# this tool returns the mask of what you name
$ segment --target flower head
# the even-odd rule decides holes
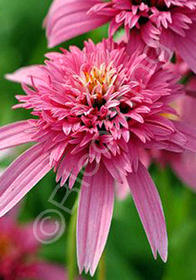
[[[78,0],[60,1],[56,0],[53,3],[46,19],[45,24],[47,31],[47,36],[49,40],[49,45],[53,46],[74,36],[81,34],[101,25],[107,21],[111,21],[109,32],[111,37],[120,27],[124,27],[127,35],[131,42],[137,35],[146,46],[157,48],[161,59],[168,59],[172,54],[174,50],[179,52],[181,56],[189,65],[196,72],[196,57],[195,53],[196,35],[196,2],[192,0],[143,0],[111,0],[106,2],[102,0]]]
[[[193,130],[195,130],[196,122],[195,108],[196,104],[196,77],[191,71],[187,64],[177,55],[175,64],[168,64],[169,69],[170,69],[176,73],[180,73],[184,77],[182,78],[186,81],[185,85],[186,95],[181,98],[174,103],[172,105],[178,113],[177,119],[182,121],[184,126],[184,130],[187,126],[187,124],[191,124]],[[150,163],[150,158],[155,160],[157,162],[163,167],[167,164],[169,164],[180,179],[188,185],[192,190],[196,191],[196,176],[195,172],[196,164],[196,155],[194,152],[188,151],[181,153],[170,152],[162,150],[163,151],[147,151],[150,152],[148,156]]]
[[[0,219],[0,279],[9,280],[17,280],[28,279],[39,280],[37,279],[46,280],[53,280],[57,277],[61,280],[65,279],[66,275],[63,268],[55,265],[49,264],[38,259],[37,253],[40,247],[39,243],[35,237],[33,231],[33,224],[27,224],[22,226],[17,223],[15,219],[16,217],[16,209],[6,216]],[[52,223],[47,225],[48,230],[52,227]]]
[[[153,53],[146,54],[137,52],[130,53],[124,43],[118,44],[110,40],[106,40],[96,45],[92,41],[86,42],[83,51],[75,47],[70,47],[70,51],[62,50],[62,53],[48,53],[44,66],[35,66],[20,70],[6,77],[12,80],[24,82],[23,87],[27,95],[16,96],[21,103],[16,106],[32,110],[32,115],[37,117],[31,120],[17,123],[1,128],[0,133],[0,149],[11,146],[33,141],[38,143],[17,159],[7,170],[0,179],[0,210],[1,216],[15,205],[53,166],[57,174],[57,179],[63,186],[69,177],[69,187],[72,187],[80,171],[85,167],[81,188],[78,216],[77,235],[77,243],[78,261],[80,272],[84,269],[93,275],[106,242],[112,217],[114,194],[114,181],[118,186],[129,186],[155,257],[158,251],[165,262],[167,258],[167,236],[163,212],[159,196],[150,176],[140,160],[140,150],[146,148],[163,149],[182,153],[185,149],[196,150],[196,140],[192,134],[183,129],[180,123],[168,118],[168,115],[176,115],[175,111],[170,105],[178,96],[183,94],[182,87],[177,84],[177,77],[164,68],[162,64],[156,61]]]

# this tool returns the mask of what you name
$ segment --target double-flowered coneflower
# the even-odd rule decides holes
[[[173,71],[182,75],[184,81],[186,81],[185,86],[186,95],[183,96],[171,105],[177,110],[178,114],[177,118],[179,118],[186,128],[186,124],[191,124],[196,133],[196,113],[195,109],[196,105],[196,75],[193,74],[186,63],[177,55],[175,64],[168,64],[169,69]],[[195,174],[196,166],[196,154],[190,151],[186,151],[183,153],[177,153],[165,151],[152,151],[148,150],[144,155],[148,158],[147,162],[150,163],[152,158],[154,158],[156,162],[160,163],[163,168],[167,164],[169,164],[180,179],[184,182],[196,192],[196,172]]]
[[[25,280],[29,279],[36,280],[65,280],[68,278],[63,267],[45,262],[38,257],[38,253],[40,248],[40,244],[34,235],[33,227],[32,223],[20,225],[16,220],[17,209],[15,209],[7,215],[0,219],[0,279],[5,280]],[[47,223],[47,225],[45,221],[44,226],[45,224],[44,230],[50,232],[54,231],[54,223]],[[50,236],[45,236],[40,232],[40,238],[45,238]]]
[[[69,39],[75,36],[91,30],[107,22],[111,22],[110,24],[109,35],[112,36],[120,27],[124,27],[129,40],[134,41],[136,37],[140,38],[142,44],[147,46],[156,48],[160,53],[160,59],[168,59],[172,54],[174,50],[179,52],[180,56],[188,63],[192,70],[196,72],[196,1],[194,0],[112,0],[108,1],[100,0],[55,0],[52,5],[45,21],[45,25],[47,30],[47,36],[51,47]]]
[[[15,106],[32,110],[33,119],[19,122],[0,128],[0,149],[29,142],[37,143],[17,159],[5,172],[0,179],[0,215],[4,214],[11,208],[48,172],[53,168],[57,174],[57,180],[63,186],[67,180],[71,189],[79,173],[83,171],[79,203],[77,229],[77,243],[78,263],[80,272],[84,269],[93,275],[105,245],[109,230],[112,216],[114,199],[114,183],[119,188],[129,186],[133,198],[145,230],[155,259],[158,251],[164,262],[167,258],[167,237],[165,221],[161,203],[157,190],[148,172],[140,160],[140,150],[148,148],[158,150],[162,149],[177,152],[188,150],[196,151],[196,136],[191,128],[173,120],[176,113],[170,104],[183,94],[182,87],[177,83],[178,78],[157,61],[152,51],[147,54],[137,51],[130,53],[125,43],[118,44],[110,40],[105,40],[96,45],[91,41],[86,42],[83,51],[73,46],[68,51],[63,49],[61,53],[48,53],[45,65],[32,67],[19,70],[7,78],[22,82],[26,95],[16,96],[21,104]]]

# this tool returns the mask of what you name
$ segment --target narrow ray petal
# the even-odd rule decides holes
[[[33,141],[31,139],[31,133],[32,127],[29,121],[20,121],[15,123],[4,126],[0,128],[0,150],[1,150],[19,145]]]
[[[124,177],[122,178],[123,182],[124,183],[116,182],[116,194],[118,199],[121,200],[125,199],[130,192],[130,190],[126,177]]]
[[[32,84],[32,76],[35,81],[36,77],[38,80],[42,80],[43,73],[39,65],[35,65],[31,66],[23,67],[19,69],[12,73],[4,75],[6,79],[14,82],[23,83],[31,86]]]
[[[81,191],[79,205],[77,228],[77,248],[78,262],[80,273],[84,268],[86,272],[90,270],[91,275],[94,275],[96,268],[106,243],[111,221],[113,211],[114,189],[113,183],[113,179],[106,169],[102,167],[97,172],[97,173],[91,176],[88,176],[92,168],[88,167],[85,171],[89,173],[84,176]]]
[[[127,178],[134,201],[141,220],[142,222],[154,256],[156,258],[158,251],[163,261],[166,262],[167,258],[167,247],[168,245],[166,228],[164,215],[159,195],[153,182],[148,172],[144,166],[139,162],[138,172],[134,174],[134,173],[128,174]]]
[[[2,216],[18,203],[24,196],[36,183],[50,171],[51,167],[49,164],[49,156],[48,152],[44,153],[41,145],[36,145],[24,153],[13,162],[3,174],[0,178],[0,216]]]

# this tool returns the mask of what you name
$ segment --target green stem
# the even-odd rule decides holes
[[[97,280],[106,280],[106,272],[105,259],[105,255],[103,254],[100,260],[99,266],[98,269],[98,273]]]
[[[68,279],[70,280],[74,280],[74,279],[76,272],[76,230],[77,214],[77,210],[75,210],[70,220],[68,235]]]

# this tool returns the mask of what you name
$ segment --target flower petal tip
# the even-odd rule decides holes
[[[166,263],[168,258],[168,251],[166,248],[165,252],[163,252],[161,253],[160,251],[160,256],[161,258],[164,263]]]
[[[56,44],[52,41],[49,40],[48,43],[48,48],[51,48],[55,47]]]
[[[7,74],[5,74],[4,77],[6,80],[13,80],[11,78],[11,74],[9,73]]]

